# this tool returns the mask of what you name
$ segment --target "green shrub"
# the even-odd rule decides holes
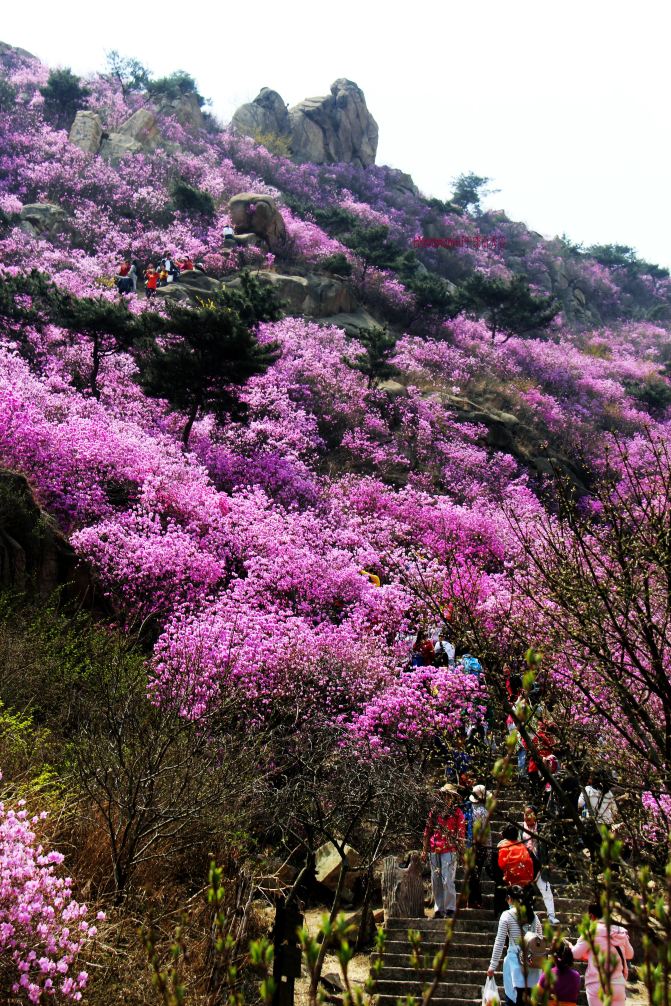
[[[170,100],[175,100],[193,93],[196,97],[200,106],[205,105],[205,99],[199,94],[195,80],[191,75],[181,69],[172,74],[149,82],[147,86],[148,93],[154,98],[164,98]]]
[[[320,260],[320,264],[321,268],[336,275],[343,277],[349,277],[352,273],[352,268],[351,264],[343,253],[335,253]]]
[[[43,112],[45,120],[58,129],[69,129],[78,110],[84,107],[90,92],[87,88],[82,86],[81,79],[68,68],[51,70],[46,85],[39,89],[44,98]]]
[[[211,194],[194,186],[182,180],[178,180],[172,187],[172,199],[175,209],[187,213],[212,218],[215,213],[215,204]]]

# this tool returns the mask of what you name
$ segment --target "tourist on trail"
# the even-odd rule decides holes
[[[549,977],[542,973],[538,984],[542,990],[547,990],[550,996],[547,1006],[572,1006],[578,1002],[581,985],[581,974],[573,968],[574,958],[570,943],[565,939],[553,954],[554,964]]]
[[[537,985],[542,971],[528,965],[524,957],[523,942],[525,933],[534,933],[542,938],[542,928],[539,918],[524,903],[523,890],[518,886],[512,886],[507,893],[508,909],[501,915],[487,975],[492,978],[498,966],[507,940],[508,948],[503,966],[503,975],[506,1006],[527,1006],[531,1003],[530,990]]]
[[[593,902],[588,909],[589,918],[597,923],[594,941],[598,950],[606,956],[606,968],[612,995],[612,1006],[622,1006],[626,1000],[626,982],[628,975],[627,961],[633,959],[634,953],[627,931],[624,927],[613,924],[608,927],[603,919],[601,905]],[[602,1000],[599,995],[600,981],[598,965],[593,951],[586,939],[582,936],[571,949],[575,960],[587,960],[587,967],[585,975],[585,984],[588,1006],[601,1006]]]
[[[434,901],[434,918],[454,917],[456,909],[456,894],[455,879],[458,862],[464,846],[465,836],[465,819],[462,811],[457,804],[458,792],[456,786],[448,783],[439,788],[436,801],[429,815],[424,834],[422,859],[429,857]]]
[[[582,812],[584,817],[589,817],[597,824],[603,824],[610,827],[614,824],[616,808],[615,798],[608,785],[607,780],[596,776],[590,776],[590,780],[578,802],[578,809]]]
[[[165,273],[165,282],[172,282],[177,279],[179,272],[174,259],[169,251],[166,251],[160,263],[161,273]]]
[[[454,666],[455,662],[456,650],[454,644],[449,640],[449,636],[446,629],[442,629],[439,634],[439,637],[434,647],[434,661],[435,665],[443,667],[448,666]]]
[[[423,627],[419,629],[416,640],[413,646],[413,655],[412,662],[413,666],[424,666],[433,664],[434,656],[434,645],[427,636],[425,628]]]
[[[549,922],[558,925],[559,921],[555,913],[554,896],[547,875],[545,858],[545,843],[541,842],[538,831],[538,815],[537,808],[529,803],[524,810],[524,819],[520,825],[520,832],[522,840],[538,865],[539,869],[535,877],[535,883],[544,903]]]
[[[465,672],[478,678],[482,675],[483,669],[479,660],[468,653],[464,653],[459,662],[460,662]]]
[[[539,768],[540,761],[544,762],[548,768],[550,761],[554,756],[553,751],[554,741],[548,725],[544,722],[540,721],[533,737],[533,742],[539,757],[531,751],[528,752],[528,781],[532,792],[537,798],[541,798],[545,788],[545,780]]]
[[[149,265],[145,273],[145,285],[146,297],[150,299],[156,296],[156,294],[158,283],[158,273],[153,265]]]
[[[114,278],[118,291],[122,294],[128,294],[136,292],[137,282],[137,272],[135,264],[131,262],[130,258],[126,258],[120,266],[118,275]]]
[[[492,838],[487,807],[487,801],[491,795],[486,789],[484,784],[475,785],[469,798],[472,809],[472,842],[475,852],[475,862],[470,876],[468,905],[472,908],[483,908],[483,901],[481,883],[482,870],[491,855],[492,845]]]
[[[223,228],[223,237],[224,241],[229,240],[235,241],[235,233],[233,227],[229,225],[225,225]]]
[[[517,825],[510,823],[505,826],[502,833],[502,839],[498,844],[498,863],[503,876],[503,880],[507,887],[519,887],[523,893],[523,899],[528,908],[532,910],[533,902],[533,895],[532,884],[539,869],[538,864],[533,855],[519,836]]]

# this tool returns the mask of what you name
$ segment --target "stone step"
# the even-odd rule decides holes
[[[484,961],[486,967],[489,961],[493,944],[485,946],[481,944],[464,944],[457,946],[451,945],[449,952],[449,963],[457,962],[462,966],[465,962]],[[391,967],[410,968],[410,952],[406,946],[405,952],[392,952],[386,949],[383,955],[383,968]],[[420,948],[420,958],[428,962],[428,967],[432,965],[435,954],[439,948],[429,951],[425,948]]]
[[[478,957],[484,953],[491,952],[493,941],[486,943],[473,934],[469,936],[465,938],[455,938],[450,945],[450,952],[463,956],[469,957],[473,956]],[[387,960],[387,956],[407,958],[410,952],[407,941],[386,942],[383,960]],[[425,954],[432,956],[441,948],[442,944],[430,944],[423,941],[420,946],[419,951],[421,955]],[[488,946],[489,951],[485,950]]]
[[[490,957],[488,955],[482,966],[476,965],[472,959],[463,959],[461,964],[456,963],[456,959],[448,961],[442,973],[442,981],[446,983],[457,981],[462,983],[479,982],[484,983],[483,973],[487,971]],[[389,981],[400,982],[405,982],[411,985],[418,982],[431,983],[436,972],[430,967],[425,969],[416,970],[411,968],[384,968],[378,978],[378,983]]]
[[[477,996],[473,997],[444,997],[441,995],[434,995],[431,1000],[431,1006],[481,1006],[481,990],[479,990]],[[398,1006],[396,995],[385,994],[376,996],[377,1006]]]
[[[461,1000],[479,997],[486,975],[481,975],[478,980],[461,982],[441,982],[436,989],[436,998],[432,998],[432,1003],[444,996],[450,996]],[[395,1000],[410,995],[421,997],[423,990],[422,982],[416,981],[411,982],[377,981],[376,990],[379,996],[392,996]]]

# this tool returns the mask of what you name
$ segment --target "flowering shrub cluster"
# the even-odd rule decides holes
[[[80,1001],[89,977],[85,971],[76,973],[74,965],[79,954],[96,935],[96,928],[87,921],[87,907],[73,899],[70,878],[60,876],[58,869],[64,858],[59,852],[45,850],[38,842],[36,830],[47,813],[29,817],[24,800],[19,800],[17,810],[0,802],[0,899],[2,918],[0,929],[0,950],[12,958],[18,976],[13,986],[14,993],[23,992],[33,1004],[58,995],[73,1001]]]

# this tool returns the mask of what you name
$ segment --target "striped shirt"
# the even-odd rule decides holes
[[[490,963],[490,968],[496,970],[500,962],[507,939],[510,944],[514,943],[519,945],[522,939],[522,929],[519,923],[517,915],[514,909],[508,909],[501,914]],[[535,914],[531,923],[525,923],[526,931],[534,931],[539,937],[543,935],[542,925]]]

